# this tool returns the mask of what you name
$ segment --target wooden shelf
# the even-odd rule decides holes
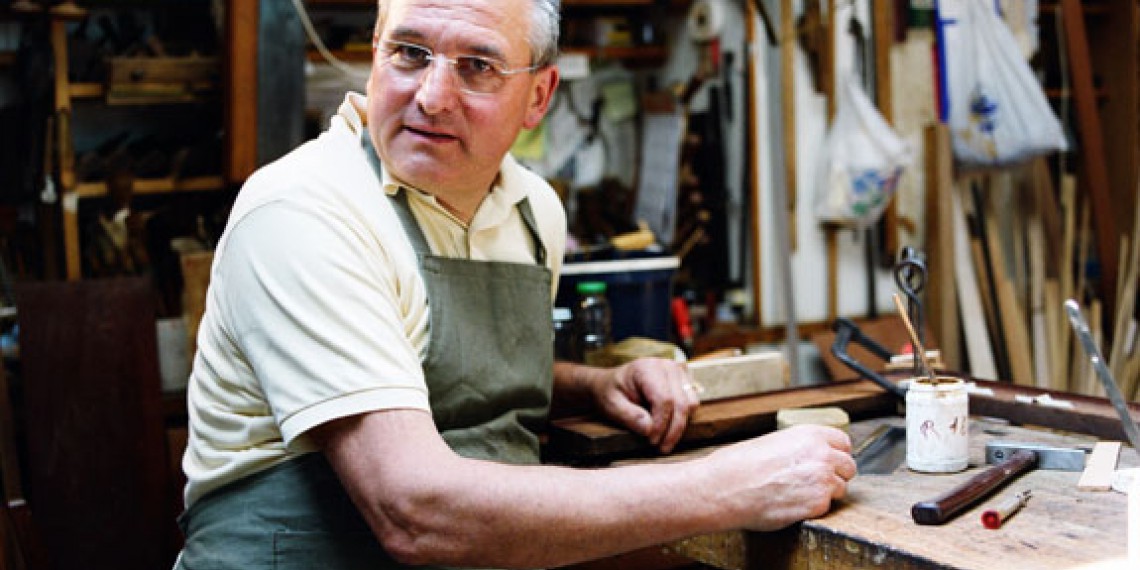
[[[148,195],[190,191],[217,191],[225,188],[224,178],[220,176],[209,176],[191,177],[178,179],[172,178],[151,178],[135,179],[132,190],[134,195]],[[79,198],[89,198],[105,196],[108,192],[104,182],[85,182],[77,184],[75,192]]]
[[[593,59],[618,59],[627,61],[648,62],[658,62],[663,61],[667,58],[668,50],[665,46],[639,46],[621,47],[599,46],[568,46],[561,49],[563,54],[584,54]]]

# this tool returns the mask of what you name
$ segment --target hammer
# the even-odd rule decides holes
[[[913,520],[919,525],[937,525],[945,523],[961,511],[1022,474],[1035,468],[1070,471],[1083,471],[1085,463],[1085,452],[1080,449],[1051,447],[1037,444],[994,441],[986,444],[986,463],[994,465],[935,499],[914,504],[911,510]]]

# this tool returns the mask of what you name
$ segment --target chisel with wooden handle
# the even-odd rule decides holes
[[[948,521],[962,511],[1022,474],[1035,468],[1077,471],[1084,469],[1084,451],[1079,449],[1057,448],[1039,445],[1001,442],[990,442],[986,449],[987,461],[995,464],[944,494],[932,500],[919,502],[913,505],[911,511],[913,520],[919,525],[939,525]]]

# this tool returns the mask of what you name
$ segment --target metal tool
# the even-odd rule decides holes
[[[1068,299],[1064,304],[1069,320],[1092,364],[1107,394],[1121,421],[1123,430],[1136,453],[1140,456],[1140,429],[1132,419],[1126,402],[1092,337],[1088,326],[1080,310],[1078,303],[1072,299]]]
[[[906,431],[904,427],[885,424],[881,425],[865,439],[852,451],[852,455],[856,462],[858,474],[863,475],[893,474],[906,456]]]
[[[907,311],[909,318],[915,329],[920,345],[925,345],[923,314],[922,304],[919,295],[925,286],[927,272],[924,259],[914,247],[906,246],[899,251],[899,259],[894,269],[896,284],[908,300]],[[914,376],[921,376],[920,364],[917,357],[914,362]],[[918,346],[912,346],[913,352],[917,356],[922,348]]]
[[[890,360],[892,353],[873,339],[863,333],[855,323],[844,317],[838,317],[832,326],[837,335],[830,349],[832,354],[845,365],[894,394],[901,400],[905,400],[906,390],[866,367],[847,352],[847,346],[853,340],[876,356],[886,361]]]
[[[911,510],[913,520],[919,525],[938,525],[947,522],[960,512],[1020,475],[1035,468],[1075,471],[1084,470],[1084,451],[1077,449],[1052,447],[1029,443],[991,442],[986,447],[987,462],[996,464],[935,499],[914,504]]]
[[[1026,505],[1032,494],[1028,489],[1004,500],[993,508],[985,510],[982,514],[981,519],[983,526],[988,529],[999,529],[1002,523]]]

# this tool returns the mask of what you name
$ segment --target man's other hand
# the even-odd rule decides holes
[[[679,441],[691,415],[700,403],[691,375],[683,364],[660,358],[641,358],[611,369],[593,387],[595,400],[600,410],[611,419],[644,436],[664,453],[670,453]]]

